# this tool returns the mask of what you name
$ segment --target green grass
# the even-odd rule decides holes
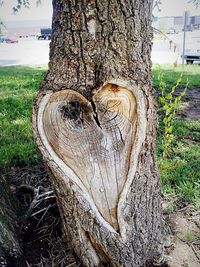
[[[158,74],[160,70],[161,70],[163,74],[163,78],[166,84],[170,87],[174,85],[180,76],[183,73],[182,82],[184,88],[188,79],[190,90],[195,88],[200,87],[200,67],[197,65],[189,65],[181,66],[181,65],[175,68],[171,65],[153,65],[153,85],[155,89],[158,89],[159,87]]]
[[[175,120],[174,131],[175,138],[172,144],[172,151],[169,159],[162,159],[162,147],[161,143],[162,139],[162,135],[160,133],[158,136],[157,146],[158,152],[158,162],[164,193],[167,196],[176,197],[181,198],[187,202],[194,203],[198,207],[200,207],[200,121],[189,121]]]
[[[4,68],[0,68],[0,169],[3,170],[7,169],[12,166],[21,166],[33,164],[39,160],[39,158],[33,138],[31,127],[31,122],[32,103],[38,89],[40,81],[41,81],[46,71],[44,68],[13,67],[8,67]]]
[[[9,67],[4,68],[0,68],[0,169],[6,171],[13,166],[30,166],[40,161],[33,138],[31,127],[31,121],[32,103],[39,87],[39,84],[46,72],[45,68]],[[157,152],[158,163],[160,171],[164,194],[171,197],[183,199],[200,207],[200,196],[199,198],[200,187],[200,121],[187,121],[175,120],[175,138],[172,145],[172,150],[170,158],[163,160],[161,156],[162,152],[162,147],[161,143],[162,137],[162,129],[158,130]],[[183,79],[184,83],[188,77],[190,83],[189,88],[200,88],[200,66],[186,66],[184,70]],[[174,68],[165,65],[161,67],[164,72],[164,78],[167,85],[172,86],[183,71],[182,67]],[[153,66],[153,85],[158,91],[158,66]]]
[[[168,159],[163,159],[162,156],[163,149],[162,144],[162,123],[159,123],[157,146],[157,156],[161,179],[163,187],[163,191],[166,197],[177,199],[192,203],[199,207],[200,207],[200,120],[196,121],[191,121],[176,120],[173,129],[174,139],[171,145],[171,153]],[[189,81],[188,91],[196,88],[200,88],[200,66],[196,65],[181,66],[174,68],[168,65],[161,65],[163,66],[153,65],[153,86],[159,94],[159,82],[158,75],[160,71],[162,72],[164,81],[168,89],[177,83],[176,82],[182,73],[182,81],[180,87],[184,88]]]

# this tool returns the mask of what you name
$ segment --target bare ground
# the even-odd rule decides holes
[[[166,220],[170,229],[171,233],[169,237],[169,243],[166,247],[165,251],[166,255],[167,263],[169,267],[200,267],[200,211],[196,210],[193,206],[188,206],[185,207],[167,215]]]
[[[181,106],[179,111],[178,112],[176,117],[180,119],[200,119],[200,88],[194,88],[196,89],[187,90],[186,94],[183,98]],[[177,90],[176,95],[179,95],[182,90]]]

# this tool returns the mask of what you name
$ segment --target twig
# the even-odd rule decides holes
[[[199,262],[200,262],[200,256],[198,252],[196,250],[193,244],[193,242],[189,243],[189,247],[190,245],[191,247]]]
[[[36,228],[37,226],[38,228],[38,226],[41,222],[45,216],[48,210],[52,207],[56,205],[57,204],[52,204],[54,205],[49,205],[46,209],[44,213],[41,218],[37,224]]]
[[[43,187],[39,186],[37,187],[39,188],[35,188],[31,186],[26,186],[24,187],[32,190],[34,195],[31,203],[28,210],[27,211],[24,215],[25,218],[31,217],[31,214],[34,209],[40,205],[42,201],[52,198],[55,198],[55,196],[51,194],[55,193],[52,191],[45,192],[41,194],[40,193],[41,189],[43,189]],[[46,210],[46,207],[38,212],[37,213],[39,213],[44,210]],[[36,212],[35,214],[36,216]]]
[[[27,267],[31,267],[29,263],[27,262],[29,261],[26,261]]]

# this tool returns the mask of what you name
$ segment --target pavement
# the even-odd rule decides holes
[[[19,39],[18,43],[9,44],[5,43],[0,43],[0,66],[5,66],[24,65],[39,65],[48,64],[49,58],[49,45],[50,41],[45,40],[27,39]]]
[[[39,65],[48,64],[49,58],[49,45],[50,41],[46,40],[39,40],[28,38],[26,39],[19,39],[19,43],[12,44],[0,43],[0,66],[26,65]],[[154,36],[152,52],[151,58],[153,63],[158,64],[173,64],[176,60],[179,65],[182,62],[181,57],[182,50],[183,32],[178,33],[180,34],[174,34],[166,35],[166,37],[158,35]],[[189,32],[186,33],[186,48],[195,49],[200,49],[200,29],[199,31]],[[172,40],[171,45],[169,44]]]

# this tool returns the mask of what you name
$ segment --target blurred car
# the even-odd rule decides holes
[[[8,43],[18,43],[18,39],[14,36],[8,36],[6,37],[5,38],[5,42]]]
[[[38,36],[38,40],[51,40],[51,35],[52,31],[51,28],[41,28],[40,31],[40,35]]]
[[[184,59],[185,59],[187,64],[193,64],[195,60],[196,61],[200,61],[200,49],[196,50],[188,49],[186,49],[184,55]],[[182,56],[183,58],[183,55]]]
[[[193,32],[193,28],[194,29],[192,25],[186,25],[185,27],[185,31],[188,31]],[[184,29],[181,30],[184,31]]]
[[[169,28],[166,33],[169,34],[178,34],[178,31],[174,28]]]
[[[5,35],[0,35],[0,43],[3,43],[5,40]]]

